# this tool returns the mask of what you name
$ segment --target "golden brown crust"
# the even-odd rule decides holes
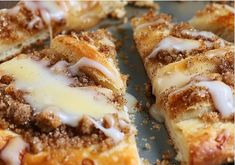
[[[198,165],[203,165],[210,164],[217,165],[225,163],[233,162],[234,160],[233,156],[234,156],[233,146],[234,146],[234,127],[233,123],[229,122],[222,122],[210,123],[204,122],[199,119],[189,119],[191,120],[186,120],[179,122],[173,122],[170,120],[166,120],[166,124],[168,128],[170,134],[173,140],[180,145],[178,145],[177,150],[180,150],[180,160],[182,164]],[[187,158],[183,157],[184,154],[187,155]]]
[[[133,29],[135,29],[135,33],[134,38],[138,49],[142,58],[144,58],[151,53],[151,51],[155,46],[155,44],[159,42],[165,37],[169,35],[168,23],[172,22],[171,21],[171,17],[168,15],[164,14],[156,15],[156,13],[152,11],[142,16],[144,17],[137,17],[132,19],[131,22]],[[142,28],[136,31],[136,28],[142,24],[148,23],[149,22],[153,22],[158,20],[160,19],[164,20],[164,21],[154,25],[150,26],[149,26],[146,28]],[[153,36],[151,37],[148,36]]]
[[[207,51],[223,47],[223,45],[232,45],[227,42],[222,40],[214,35],[211,37],[206,37],[195,31],[192,26],[186,23],[175,24],[171,22],[171,17],[165,14],[161,14],[157,15],[157,14],[153,12],[149,12],[142,16],[132,19],[131,23],[134,30],[134,39],[137,47],[142,58],[148,74],[150,78],[156,76],[156,70],[168,64],[179,61],[188,57],[193,56],[199,55]],[[199,47],[195,49],[188,51],[179,51],[175,49],[170,51],[166,50],[160,50],[154,58],[147,58],[153,51],[158,44],[164,39],[168,38],[171,37],[175,37],[180,39],[187,40],[187,42],[191,42],[198,41]],[[184,30],[195,33],[199,34],[195,35],[184,33]]]
[[[25,165],[29,164],[32,165],[38,165],[43,164],[47,165],[60,164],[71,165],[80,164],[85,165],[90,163],[91,164],[110,164],[131,165],[140,164],[137,151],[138,153],[136,146],[134,137],[130,137],[130,138],[123,141],[123,142],[112,148],[103,152],[97,152],[92,149],[93,147],[81,149],[72,149],[72,148],[56,150],[47,152],[40,153],[36,155],[30,154],[26,154],[24,158],[23,163]]]
[[[71,36],[58,36],[52,41],[51,48],[60,55],[63,55],[60,58],[68,60],[70,63],[74,63],[83,57],[88,58],[100,63],[108,69],[116,77],[116,81],[115,81],[104,75],[99,71],[95,69],[85,67],[81,70],[90,76],[96,81],[102,85],[106,87],[110,88],[116,92],[121,93],[125,91],[126,78],[120,74],[116,66],[117,65],[115,57],[116,57],[115,44],[114,46],[113,40],[109,33],[104,30],[99,30],[94,33],[90,32],[91,33],[82,33],[79,35],[74,34]]]
[[[41,152],[37,154],[25,153],[25,154],[21,163],[23,165],[38,165],[42,164],[49,165],[59,164],[70,165],[80,164],[85,165],[90,164],[88,165],[99,164],[110,164],[131,165],[135,165],[140,164],[134,136],[130,136],[124,140],[116,146],[112,148],[102,152],[96,151],[96,146],[91,146],[87,148],[83,148],[79,149],[71,148],[52,150]],[[6,145],[9,140],[17,135],[10,132],[11,131],[6,131],[0,130],[0,148],[2,148]]]
[[[40,152],[36,154],[26,152],[23,156],[23,160],[21,160],[21,165],[37,165],[44,164],[49,165],[60,164],[71,165],[79,163],[86,165],[86,163],[97,164],[115,164],[132,165],[136,165],[140,164],[140,162],[134,136],[129,136],[121,142],[113,147],[102,151],[95,145],[91,145],[87,148],[80,148],[80,149],[69,147],[71,148],[59,149],[50,149],[46,151]],[[17,136],[19,136],[9,131],[4,130],[0,130],[0,152],[4,148],[8,141]]]
[[[19,97],[18,92],[11,85],[15,80],[9,76],[3,74],[0,80],[1,90],[1,101],[5,101],[4,97],[11,101],[6,104],[1,104],[0,113],[3,108],[9,109],[0,115],[1,118],[0,127],[12,131],[0,130],[0,161],[3,161],[1,155],[8,143],[17,136],[22,137],[29,146],[22,155],[21,164],[25,165],[32,164],[46,164],[50,165],[55,164],[121,164],[128,164],[132,165],[140,164],[140,162],[134,136],[135,132],[132,126],[128,124],[128,118],[122,121],[128,125],[122,127],[119,121],[119,112],[123,111],[124,100],[123,95],[125,91],[126,84],[119,71],[116,61],[116,52],[112,37],[107,31],[99,30],[96,32],[84,32],[79,35],[75,34],[68,36],[59,36],[52,40],[51,48],[49,49],[34,53],[30,55],[32,59],[40,61],[40,60],[49,61],[47,65],[50,69],[59,61],[63,59],[72,65],[84,57],[91,59],[93,62],[97,62],[102,65],[113,74],[117,74],[116,78],[122,83],[117,84],[95,67],[88,67],[90,70],[82,70],[82,74],[84,74],[88,77],[87,81],[93,80],[97,82],[92,82],[85,84],[73,84],[74,87],[95,87],[99,88],[102,86],[113,90],[112,95],[108,97],[110,104],[114,104],[118,112],[112,115],[104,116],[101,123],[104,128],[109,129],[111,120],[114,122],[113,127],[122,133],[123,139],[118,142],[114,142],[115,140],[105,134],[100,129],[96,128],[90,118],[83,116],[76,127],[72,127],[62,123],[56,114],[45,111],[36,114],[23,98]],[[71,76],[66,70],[59,74],[67,74]],[[13,58],[16,59],[23,58],[23,55]],[[20,109],[25,105],[28,107]],[[27,119],[22,116],[28,116]],[[18,132],[14,135],[12,132]],[[24,111],[28,115],[23,114]],[[97,77],[103,80],[96,79]]]
[[[157,101],[159,107],[166,109],[169,113],[172,119],[181,118],[181,116],[187,114],[187,117],[190,113],[197,116],[197,114],[194,114],[194,110],[198,111],[198,109],[189,105],[203,104],[214,111],[215,110],[214,106],[210,106],[213,102],[208,92],[205,88],[193,86],[181,91],[174,94],[169,94],[173,91],[183,86],[188,84],[190,82],[197,81],[206,77],[207,80],[215,80],[222,81],[233,89],[234,87],[232,80],[234,62],[233,47],[226,49],[220,49],[213,51],[206,52],[207,54],[221,50],[226,50],[227,54],[223,55],[215,52],[214,57],[209,57],[205,54],[194,57],[187,58],[179,62],[170,64],[158,70],[158,75],[156,76],[160,79],[170,77],[170,74],[168,77],[167,73],[171,73],[171,76],[180,72],[188,76],[184,82],[181,78],[182,84],[176,85],[177,82],[175,78],[175,83],[172,83],[172,85],[166,86],[162,90],[160,84],[155,84],[154,88],[157,93],[157,97],[159,97],[158,102]],[[202,115],[206,115],[209,112],[205,109],[199,113]],[[228,62],[231,60],[230,64],[224,65],[224,61]],[[225,76],[229,74],[223,74],[228,72],[232,74],[229,76]],[[226,69],[226,65],[232,68],[230,69]],[[224,70],[219,69],[223,68]]]
[[[233,114],[226,118],[222,116],[215,106],[210,92],[203,86],[196,86],[195,84],[201,81],[219,81],[229,86],[234,94],[233,74],[234,76],[234,47],[229,43],[223,41],[224,46],[221,39],[211,33],[195,31],[188,23],[173,24],[167,18],[151,13],[149,13],[142,17],[133,19],[132,24],[134,31],[134,38],[139,52],[143,60],[144,64],[153,86],[153,93],[157,99],[157,109],[161,111],[165,118],[165,122],[169,132],[179,153],[178,158],[182,164],[199,165],[209,164],[214,165],[234,161],[233,155],[234,135]],[[180,43],[179,47],[185,44],[184,40],[190,45],[189,40],[199,42],[201,46],[189,51],[173,51],[169,48],[171,44],[176,44]],[[175,37],[179,39],[173,43],[169,40],[160,45],[163,40],[170,36],[170,38]],[[153,59],[149,57],[150,53],[161,46],[162,50],[157,52]],[[153,25],[152,20],[156,20]]]
[[[230,147],[234,145],[234,133],[224,129],[225,130],[216,130],[216,134],[214,135],[208,135],[207,133],[201,134],[203,135],[196,136],[189,140],[194,141],[191,145],[190,148],[190,152],[191,164],[204,165],[208,164],[208,162],[211,162],[211,164],[221,164],[224,162],[232,162],[233,158],[233,149]],[[215,130],[208,130],[208,134],[209,133]],[[233,133],[233,134],[229,134],[232,133]]]

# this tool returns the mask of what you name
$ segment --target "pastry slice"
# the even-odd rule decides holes
[[[210,31],[220,36],[226,40],[233,42],[234,40],[234,16],[235,10],[233,5],[233,7],[225,4],[219,4],[213,3],[205,6],[205,8],[197,12],[195,16],[189,21],[191,25],[197,29],[202,30]]]
[[[183,164],[192,165],[215,165],[234,161],[234,107],[233,103],[234,95],[234,47],[231,43],[227,42],[210,32],[202,31],[196,31],[193,27],[186,23],[175,24],[171,22],[170,16],[163,14],[157,15],[151,12],[141,17],[135,18],[131,21],[134,33],[134,38],[138,50],[141,56],[147,72],[152,84],[153,93],[156,97],[156,107],[149,112],[157,119],[161,114],[165,120],[165,123],[178,154],[176,158]]]
[[[112,12],[114,12],[119,9],[122,9],[126,2],[114,1],[110,2],[106,1],[77,1],[71,0],[69,1],[23,1],[19,2],[16,6],[10,9],[1,9],[0,12],[0,60],[4,60],[12,56],[17,53],[20,53],[22,49],[35,43],[39,40],[43,40],[54,36],[52,35],[63,31],[74,30],[78,31],[82,30],[87,29],[95,25],[103,18],[104,18]]]
[[[21,54],[10,60],[0,64],[0,99],[1,103],[0,112],[0,164],[15,165],[52,165],[56,164],[71,165],[106,164],[135,165],[140,164],[135,138],[136,131],[131,122],[127,113],[126,102],[124,98],[126,83],[126,77],[120,73],[116,62],[116,53],[112,38],[109,33],[103,30],[99,30],[95,32],[86,32],[79,34],[57,36],[52,41],[51,48],[29,54]]]

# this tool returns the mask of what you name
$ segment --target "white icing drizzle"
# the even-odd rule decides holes
[[[26,8],[31,11],[35,15],[33,16],[37,16],[36,13],[38,11],[39,11],[42,17],[42,18],[47,25],[49,25],[53,19],[55,21],[60,21],[65,18],[66,13],[67,9],[65,4],[61,0],[60,2],[54,1],[23,1]]]
[[[204,31],[189,30],[182,30],[182,33],[185,34],[190,35],[194,37],[202,36],[203,37],[211,39],[215,37],[216,37],[216,35],[210,32]]]
[[[67,62],[63,60],[59,61],[50,68],[53,72],[58,73],[60,73],[64,71],[64,69],[65,71],[68,65],[69,65],[68,62]]]
[[[209,58],[212,58],[219,55],[223,55],[227,52],[229,51],[226,49],[215,49],[213,50],[207,51],[205,55]]]
[[[105,114],[117,112],[116,107],[110,102],[108,98],[111,98],[109,92],[113,92],[107,89],[92,87],[83,87],[77,88],[68,86],[71,84],[71,80],[66,77],[61,75],[57,75],[52,72],[47,68],[40,63],[26,57],[22,57],[15,58],[0,65],[0,70],[5,74],[11,75],[15,79],[14,84],[16,88],[28,92],[24,96],[25,100],[34,108],[35,114],[47,109],[54,112],[61,120],[63,123],[76,127],[82,115],[87,114],[85,115],[91,116],[98,119],[103,117]]]
[[[95,61],[85,57],[82,57],[80,60],[73,65],[69,67],[69,69],[73,75],[76,75],[78,70],[83,67],[89,67],[94,68],[102,72],[106,77],[111,79],[111,80],[115,81],[116,79],[113,73],[106,68],[106,67],[99,63]]]
[[[132,95],[130,93],[126,93],[126,95],[124,96],[127,102],[126,105],[127,109],[131,110],[131,111],[135,109],[138,102],[136,98]]]
[[[234,105],[233,106],[234,97],[232,91],[230,87],[224,83],[219,81],[202,81],[196,84],[198,86],[202,86],[207,87],[212,97],[214,104],[216,108],[224,117],[228,117],[230,115],[235,112]]]
[[[117,129],[113,127],[109,128],[105,128],[103,127],[101,122],[100,121],[96,121],[91,118],[89,118],[93,123],[94,124],[96,128],[100,129],[106,136],[112,138],[114,141],[116,143],[120,141],[124,138],[124,133],[121,132]]]
[[[225,47],[226,45],[225,46],[225,41],[222,39],[220,38],[216,40],[216,43],[219,43],[220,47]]]
[[[114,43],[109,39],[106,37],[103,38],[99,41],[103,44],[113,47],[115,47]]]
[[[213,46],[213,42],[209,41],[204,41],[204,44],[209,48],[211,48]]]
[[[163,19],[158,19],[156,20],[151,22],[147,22],[139,25],[135,28],[135,31],[137,31],[144,28],[151,26],[157,25],[163,23],[164,23],[169,26],[172,24],[168,24],[170,23]]]
[[[175,50],[180,51],[191,51],[191,50],[199,48],[201,44],[200,43],[200,42],[195,40],[185,39],[178,38],[171,36],[169,36],[165,38],[153,49],[152,53],[147,57],[149,58],[153,58],[157,55],[159,51],[164,50],[171,51],[175,49]]]
[[[41,18],[37,16],[33,16],[35,17],[28,23],[28,26],[31,30],[35,25],[35,24],[39,23],[38,25],[38,29],[39,27],[41,29],[43,26],[42,21],[41,23]]]
[[[43,25],[42,20],[47,24],[49,32],[50,36],[50,41],[52,40],[53,36],[53,29],[51,25],[52,21],[56,21],[58,22],[66,18],[66,14],[68,10],[68,9],[65,3],[67,3],[64,1],[23,1],[24,6],[29,10],[31,11],[33,15],[33,19],[29,22],[28,27],[30,29],[32,29],[38,22],[38,28],[43,28]],[[42,19],[41,21],[41,19],[37,14],[38,11],[41,15]]]
[[[184,34],[191,35],[192,37],[196,37],[201,36],[208,39],[216,39],[215,42],[216,43],[218,43],[220,47],[225,47],[226,45],[225,41],[222,39],[217,37],[214,33],[205,31],[188,30],[187,30],[182,30],[183,35]],[[204,41],[204,43],[208,48],[209,46],[209,48],[213,46],[213,42],[209,41]]]
[[[234,105],[234,97],[232,91],[232,90],[229,86],[222,82],[218,81],[200,81],[200,82],[193,84],[195,83],[190,83],[183,87],[178,89],[170,94],[170,95],[168,96],[173,95],[179,92],[187,89],[193,85],[198,86],[206,87],[209,91],[211,95],[212,99],[216,109],[220,112],[222,116],[227,117],[231,115],[231,114],[235,112]]]
[[[119,122],[120,127],[122,128],[126,128],[130,126],[129,123],[128,123],[124,120],[120,119]]]
[[[104,119],[107,123],[109,127],[113,127],[115,123],[115,121],[112,115],[110,114],[108,114],[104,116],[103,121]]]
[[[151,105],[151,106],[149,110],[150,115],[157,121],[161,123],[164,122],[164,118],[162,113],[161,112],[161,111],[156,109],[156,107],[157,109],[156,104],[155,104]]]
[[[24,150],[28,147],[28,145],[21,137],[17,136],[18,137],[14,137],[11,139],[9,141],[6,145],[4,149],[1,151],[0,158],[8,165],[20,165],[21,163],[22,155],[21,155]]]
[[[132,113],[127,107],[128,106],[124,106],[123,109],[123,111],[120,111],[118,114],[118,116],[119,118],[129,122],[130,121],[129,116],[129,115],[127,114]]]

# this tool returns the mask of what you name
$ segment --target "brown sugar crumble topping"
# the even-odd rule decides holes
[[[190,56],[194,56],[199,55],[208,51],[209,50],[220,48],[231,44],[221,39],[215,35],[211,34],[210,33],[207,37],[205,33],[205,35],[196,30],[188,23],[184,23],[174,24],[167,21],[171,20],[165,16],[161,16],[161,15],[157,16],[153,14],[151,12],[141,18],[142,19],[147,22],[151,22],[153,18],[162,19],[166,20],[164,22],[168,22],[168,24],[171,24],[171,28],[168,29],[170,32],[169,36],[171,36],[183,39],[188,39],[198,41],[200,45],[198,48],[190,50],[191,51],[180,51],[175,49],[171,50],[164,50],[166,49],[159,50],[155,57],[150,59],[153,60],[156,64],[156,62],[165,65],[182,60]],[[142,40],[141,38],[145,39],[148,35],[148,31],[149,29],[156,30],[156,29],[161,31],[160,27],[167,24],[158,23],[155,28],[155,26],[148,27],[150,28],[148,29],[142,30],[140,35],[138,35],[137,46],[138,44],[138,40]],[[133,20],[134,24],[138,24],[143,20]],[[146,52],[147,56],[152,52]],[[163,40],[166,37],[168,36],[163,36]],[[190,33],[190,32],[194,33],[196,34],[190,34]],[[189,32],[189,33],[186,33],[185,30]],[[142,53],[145,54],[145,52]]]
[[[66,125],[62,124],[59,118],[54,114],[50,112],[45,111],[38,114],[33,114],[33,110],[27,103],[23,103],[18,101],[6,91],[7,87],[6,85],[1,84],[1,92],[0,101],[1,99],[0,108],[0,128],[7,129],[7,128],[24,137],[31,147],[32,152],[36,153],[48,147],[54,147],[56,148],[68,146],[78,147],[85,146],[91,144],[99,144],[99,142],[108,138],[100,131],[94,128],[93,124],[84,119],[79,122],[78,128],[73,128]],[[35,144],[35,140],[37,141]],[[78,129],[79,131],[75,130]]]
[[[170,52],[167,50],[160,50],[155,59],[156,61],[161,63],[165,65],[166,65],[173,62],[180,61],[182,59],[186,58],[187,54],[186,56],[187,52],[185,51],[181,51],[173,50]]]
[[[19,12],[18,12],[15,14],[10,14],[5,12],[1,13],[0,20],[0,37],[9,40],[14,40],[18,38],[19,37],[15,29],[19,29],[20,30],[25,32],[23,33],[28,33],[30,32],[26,32],[25,29],[32,30],[34,29],[29,29],[27,28],[28,24],[32,19],[32,13],[25,8],[21,5],[17,4],[19,5],[9,10],[16,10],[19,6]],[[10,25],[12,26],[9,26]]]
[[[35,153],[52,148],[76,147],[75,148],[87,147],[93,144],[98,144],[100,150],[105,150],[111,147],[116,144],[112,138],[108,137],[101,131],[94,126],[87,116],[83,116],[79,122],[77,127],[72,127],[62,123],[59,117],[53,113],[58,108],[53,106],[45,108],[42,112],[35,114],[32,107],[24,101],[24,91],[16,90],[13,85],[14,79],[7,75],[3,75],[0,79],[0,128],[4,129],[8,129],[20,135],[29,143],[31,152]],[[105,128],[112,126],[124,133],[127,134],[131,133],[128,122],[126,123],[127,127],[124,127],[118,123],[119,117],[114,114],[109,117],[104,118],[102,123]],[[88,77],[82,73],[78,76],[72,77],[68,70],[62,72],[58,74],[70,75],[74,82],[71,87],[98,86]],[[113,100],[109,100],[112,102],[118,107],[119,106],[121,107],[125,102],[122,96],[118,95],[113,97]],[[47,67],[51,68],[55,62],[56,64],[56,59],[55,57]],[[39,55],[32,58],[38,59],[40,54],[36,54]],[[43,55],[45,59],[47,57],[40,53],[41,58]],[[113,123],[108,118],[113,118]]]
[[[7,10],[8,12],[5,11],[1,12],[0,17],[0,36],[7,44],[7,42],[16,40],[22,38],[23,40],[25,35],[26,36],[37,33],[42,29],[44,29],[48,28],[39,11],[32,12],[31,10],[27,9],[23,2],[19,2],[14,8],[8,9]],[[59,28],[60,28],[65,25],[65,20],[61,19],[63,20],[57,21],[51,21],[51,27],[53,27],[53,33],[54,33],[58,32]],[[17,33],[18,30],[21,33]]]
[[[81,119],[77,127],[75,128],[62,124],[59,118],[48,109],[38,114],[33,114],[32,108],[26,103],[22,103],[12,98],[12,96],[6,93],[6,85],[1,85],[1,92],[0,101],[1,99],[0,108],[0,128],[7,129],[7,128],[22,136],[30,145],[30,148],[32,152],[36,153],[49,147],[59,148],[64,147],[73,147],[78,148],[82,146],[88,146],[92,144],[100,144],[104,150],[110,147],[114,144],[113,140],[105,136],[104,133],[94,127],[93,123],[85,117]],[[121,127],[117,125],[118,129],[125,133],[129,133],[130,130]]]
[[[0,15],[0,37],[6,40],[7,41],[15,40],[19,37],[14,29],[16,27],[12,26],[8,26],[11,25],[12,25],[11,22],[11,18],[4,13]]]
[[[181,23],[179,24],[175,24],[172,29],[171,31],[171,35],[175,36],[176,37],[187,39],[189,39],[200,40],[213,42],[217,40],[219,38],[215,35],[212,37],[207,37],[203,35],[202,36],[199,32],[201,31],[197,31],[188,23]],[[186,30],[190,32],[195,32],[199,34],[197,35],[191,35],[187,33],[184,33],[185,29]]]
[[[103,53],[101,54],[106,56],[104,57],[109,57],[113,59],[114,61],[116,60],[115,57],[116,52],[115,45],[113,44],[115,41],[113,37],[112,37],[110,33],[104,30],[100,29],[101,30],[97,30],[96,33],[90,32],[83,32],[79,34],[73,33],[72,34],[73,37],[78,39],[78,40],[87,42],[90,44],[95,46],[100,53]]]
[[[198,116],[200,119],[206,122],[211,122],[222,121],[220,120],[226,121],[233,120],[233,115],[225,118],[218,114],[220,113],[216,111],[216,109],[213,105],[213,101],[211,96],[207,88],[193,85],[195,83],[202,81],[221,81],[228,85],[230,85],[233,89],[235,88],[231,84],[224,80],[224,75],[219,73],[206,73],[199,75],[195,76],[190,80],[190,84],[187,85],[181,89],[176,90],[174,87],[172,87],[164,92],[160,95],[160,98],[157,103],[159,107],[166,107],[163,109],[167,109],[171,112],[171,117],[176,118],[178,114],[182,114],[181,113],[192,109],[188,109],[188,107],[195,106],[199,103],[202,102],[206,103],[210,103],[211,107],[211,111],[207,112],[204,112]],[[227,79],[231,81],[233,73],[231,73],[231,75]],[[197,108],[201,108],[199,107],[194,107]]]
[[[217,69],[218,73],[220,73],[222,75],[223,79],[223,81],[227,84],[232,87],[234,87],[234,57],[232,53],[233,52],[228,52],[228,54],[227,52],[223,58],[214,58],[215,63],[217,63]]]
[[[192,105],[194,105],[199,102],[204,101],[212,102],[211,98],[207,90],[203,87],[190,86],[185,90],[183,90],[173,94],[171,93],[168,97],[168,101],[167,105],[169,110],[171,111],[173,116],[176,116],[181,110],[185,110],[186,109]]]
[[[218,122],[220,119],[220,117],[218,113],[216,112],[207,112],[198,117],[202,120],[202,121],[211,123]]]

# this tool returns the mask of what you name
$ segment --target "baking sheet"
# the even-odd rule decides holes
[[[132,36],[132,31],[129,22],[122,24],[123,21],[110,19],[106,19],[101,23],[93,29],[96,29],[101,27],[106,28],[121,42],[118,52],[119,63],[121,72],[130,76],[129,83],[127,91],[136,97],[138,101],[140,101],[144,107],[142,111],[134,113],[134,121],[138,131],[138,135],[136,138],[140,156],[144,159],[148,160],[151,164],[155,164],[157,159],[161,160],[164,156],[170,155],[170,164],[178,164],[175,160],[175,153],[171,144],[166,130],[164,124],[154,121],[148,114],[148,108],[146,108],[146,104],[151,104],[155,101],[153,97],[147,98],[145,94],[145,84],[148,80],[147,76],[144,69],[142,62],[135,47]],[[160,12],[164,12],[173,15],[173,21],[179,22],[182,21],[186,21],[191,18],[198,9],[202,9],[207,2],[200,1],[198,2],[186,2],[162,1],[157,2],[160,6]],[[148,11],[150,9],[139,8],[127,6],[128,19],[142,14]],[[9,2],[0,1],[0,8],[9,7],[17,3],[8,1]]]

